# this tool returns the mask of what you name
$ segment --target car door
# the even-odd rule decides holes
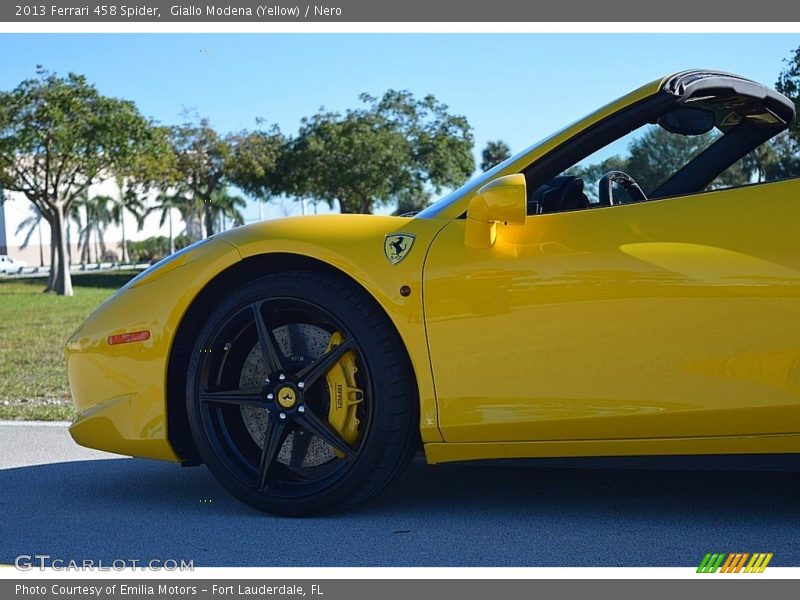
[[[797,432],[800,415],[800,207],[796,180],[625,205],[532,216],[521,226],[498,226],[497,242],[481,250],[464,245],[465,219],[456,219],[446,226],[431,245],[424,269],[425,316],[442,433],[446,442],[683,438]]]

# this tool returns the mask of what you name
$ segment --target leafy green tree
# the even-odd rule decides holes
[[[776,84],[775,89],[794,101],[796,112],[800,115],[800,46],[798,46],[789,58],[784,59],[784,67],[780,73]],[[790,130],[790,134],[796,145],[800,143],[800,121],[796,120]]]
[[[778,136],[770,142],[773,150],[772,160],[765,168],[765,173],[768,178],[776,179],[800,176],[800,119],[796,119],[787,134]],[[776,89],[794,101],[796,112],[800,114],[800,46],[798,46],[789,58],[784,59],[784,66],[776,83]]]
[[[172,129],[172,141],[177,175],[174,182],[180,194],[191,199],[193,210],[186,214],[189,233],[191,237],[200,232],[195,229],[200,220],[204,221],[206,237],[214,234],[214,211],[212,201],[213,195],[227,185],[230,174],[242,168],[236,166],[236,159],[243,157],[245,151],[239,151],[238,144],[247,138],[241,134],[224,137],[214,130],[206,117],[198,121],[185,123]]]
[[[410,92],[389,90],[380,100],[364,94],[360,98],[366,106],[348,111],[343,115],[337,112],[321,112],[303,120],[297,137],[289,141],[288,150],[278,157],[276,170],[283,174],[281,185],[284,192],[297,196],[320,199],[332,204],[337,201],[342,213],[371,213],[376,207],[390,203],[404,191],[430,189],[439,192],[442,188],[460,185],[475,169],[472,154],[473,139],[470,126],[464,117],[449,114],[448,107],[429,95],[418,101]]]
[[[768,160],[759,165],[762,174],[763,180],[769,181],[794,177],[800,177],[800,151],[798,151],[798,143],[793,140],[790,132],[785,132],[770,140]]]
[[[682,136],[671,134],[659,128],[653,128],[630,145],[631,153],[625,164],[646,192],[652,192],[679,168],[710,145],[720,135],[714,132],[699,136]],[[779,135],[756,148],[743,158],[723,172],[709,185],[709,189],[718,189],[768,181],[800,175],[800,158],[797,151],[798,146],[789,132]]]
[[[229,136],[233,150],[228,169],[228,181],[255,198],[261,203],[269,201],[273,196],[281,194],[285,187],[282,178],[282,172],[277,167],[283,153],[287,151],[287,141],[275,125],[270,129],[265,131],[242,132]]]
[[[50,226],[52,255],[51,269],[47,289],[68,296],[72,294],[65,226],[71,207],[91,186],[111,177],[124,166],[138,164],[153,147],[151,143],[154,133],[152,123],[143,117],[132,102],[104,96],[82,76],[71,73],[64,77],[59,77],[39,67],[36,77],[23,81],[14,90],[0,93],[0,186],[9,191],[21,192],[36,206]]]
[[[671,133],[658,126],[651,126],[640,136],[631,141],[629,148],[630,154],[626,161],[627,172],[633,176],[646,193],[651,193],[688,162],[690,158],[696,156],[711,144],[717,135],[711,133],[694,136],[684,136]]]
[[[284,185],[288,193],[296,196],[322,199],[332,205],[337,200],[342,213],[371,212],[374,205],[388,202],[399,187],[394,180],[402,170],[397,166],[407,159],[403,152],[404,139],[374,115],[364,111],[343,117],[337,113],[320,113],[304,120],[297,138],[293,141],[290,152],[281,157],[281,170],[284,174]]]
[[[430,94],[417,101],[410,91],[388,90],[380,100],[363,93],[360,98],[363,102],[372,104],[371,110],[404,135],[410,159],[404,166],[410,183],[400,186],[399,190],[418,190],[428,186],[436,193],[440,193],[442,189],[460,186],[473,172],[475,168],[473,153],[474,137],[466,117],[448,112],[449,107]]]
[[[430,195],[422,188],[401,190],[397,195],[397,208],[393,214],[398,216],[413,215],[424,209],[430,202]]]
[[[613,170],[621,170],[633,176],[645,192],[649,195],[694,157],[703,151],[719,136],[716,132],[695,136],[683,136],[671,133],[657,126],[652,126],[630,142],[627,156],[614,155],[598,163],[570,168],[567,173],[583,178],[586,184],[585,191],[590,198],[596,199],[598,194],[597,183],[604,174]],[[741,160],[719,176],[709,187],[712,189],[749,184],[755,164],[750,160]]]
[[[511,157],[511,152],[509,146],[501,140],[497,140],[488,142],[482,152],[482,161],[480,167],[482,171],[487,171]]]

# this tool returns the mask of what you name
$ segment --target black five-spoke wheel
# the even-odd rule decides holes
[[[198,337],[187,377],[187,406],[193,437],[201,457],[218,480],[236,496],[262,511],[294,516],[333,512],[376,494],[401,472],[417,445],[417,404],[410,365],[393,327],[377,305],[350,281],[321,272],[291,272],[267,276],[238,289],[211,315]]]

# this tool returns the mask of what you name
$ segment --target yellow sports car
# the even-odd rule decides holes
[[[231,230],[187,247],[141,273],[95,311],[67,343],[67,364],[77,417],[70,430],[78,444],[122,454],[205,465],[229,492],[260,510],[283,515],[312,515],[339,510],[372,497],[396,479],[422,443],[428,463],[509,458],[800,453],[800,182],[791,179],[760,184],[750,179],[725,188],[725,173],[793,123],[794,103],[769,88],[733,74],[697,70],[678,73],[645,85],[490,170],[414,216],[333,215],[280,219]],[[681,162],[599,172],[588,163],[618,155],[626,139],[685,148]],[[667,176],[653,183],[656,170]]]

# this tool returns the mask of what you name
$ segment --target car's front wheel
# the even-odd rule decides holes
[[[271,274],[239,288],[210,316],[198,336],[187,375],[187,408],[191,431],[200,456],[217,480],[238,498],[260,510],[290,517],[334,512],[370,498],[387,486],[405,467],[418,445],[418,409],[413,372],[395,329],[376,303],[352,282],[331,273],[300,271]]]

